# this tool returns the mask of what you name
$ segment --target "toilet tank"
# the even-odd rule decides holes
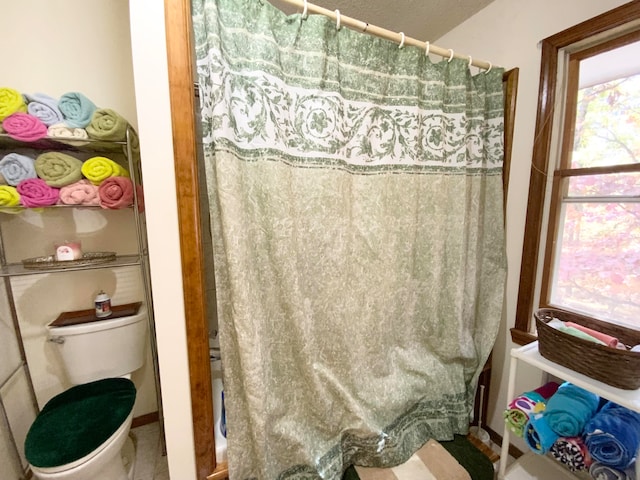
[[[47,326],[49,333],[49,339],[58,351],[61,357],[64,369],[71,383],[75,385],[110,377],[118,377],[127,375],[138,369],[143,365],[145,358],[147,323],[147,313],[145,308],[141,307],[137,314],[113,319],[102,319],[88,323],[64,326]]]

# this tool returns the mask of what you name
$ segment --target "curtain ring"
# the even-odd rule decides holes
[[[338,32],[341,28],[341,15],[339,9],[337,9],[335,10],[336,18],[336,30],[338,30]]]
[[[449,62],[451,62],[454,56],[454,51],[453,49],[449,49],[450,55],[448,61]]]
[[[302,19],[306,20],[308,17],[308,0],[304,0],[304,5],[302,15]]]
[[[472,57],[473,56],[469,55],[469,60],[468,67],[471,68],[473,60],[472,61]]]
[[[365,33],[367,30],[369,26],[369,25],[370,24],[365,22],[364,28],[362,29],[362,33]]]
[[[492,67],[492,63],[491,62],[487,62],[489,63],[489,68],[483,73],[487,74],[491,71]]]
[[[425,43],[425,55],[428,56],[430,51],[430,43],[431,42],[427,41]]]
[[[400,32],[401,37],[401,41],[399,45],[399,49],[402,49],[404,47],[405,39],[405,34],[402,32]]]

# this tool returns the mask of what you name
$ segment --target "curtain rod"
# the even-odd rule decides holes
[[[330,18],[336,22],[337,28],[345,26],[354,30],[383,38],[399,44],[401,48],[406,45],[410,45],[424,49],[426,54],[432,53],[450,59],[454,58],[468,59],[473,66],[490,71],[492,67],[492,63],[487,61],[474,59],[470,56],[461,55],[455,52],[451,49],[447,49],[406,36],[403,32],[396,32],[359,20],[340,14],[339,10],[332,11],[323,7],[310,3],[306,0],[279,0],[280,2],[303,9],[302,15],[306,18],[309,13],[314,13],[321,14]]]

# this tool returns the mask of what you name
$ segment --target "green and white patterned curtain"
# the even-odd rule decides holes
[[[323,16],[286,15],[264,0],[192,0],[208,194],[210,205],[228,431],[228,459],[231,479],[339,479],[348,465],[389,466],[401,463],[430,438],[445,440],[467,432],[477,378],[493,346],[501,316],[505,273],[502,172],[503,150],[503,113],[502,70],[471,74],[466,60],[432,62],[422,51],[342,28]]]

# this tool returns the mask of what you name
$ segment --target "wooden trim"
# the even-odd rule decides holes
[[[159,413],[160,412],[156,411],[133,418],[131,428],[135,428],[153,423],[158,422],[159,420]]]
[[[504,120],[504,150],[503,173],[503,197],[506,209],[506,204],[508,193],[508,188],[513,145],[517,94],[519,74],[519,68],[515,68],[508,71],[504,72],[503,77],[505,103]]]
[[[199,195],[199,187],[196,151],[195,100],[193,83],[193,49],[191,37],[191,10],[189,0],[165,0],[165,14],[173,136],[178,212],[179,216],[183,290],[187,335],[189,368],[197,479],[204,479],[216,468],[215,457],[213,406],[208,339],[208,321],[206,313],[205,287]]]
[[[221,461],[221,463],[217,465],[216,469],[207,477],[207,480],[221,480],[228,479],[228,466],[226,462],[222,463]]]
[[[485,425],[484,429],[485,428],[489,434],[491,440],[496,444],[501,446],[503,441],[503,437],[489,427]],[[508,451],[509,455],[516,459],[522,456],[523,452],[513,445],[509,443],[509,447]],[[507,459],[502,459],[502,461],[507,461]]]
[[[543,210],[546,185],[546,176],[548,171],[553,124],[554,106],[556,99],[558,64],[558,56],[561,49],[622,26],[640,18],[640,0],[635,0],[547,38],[541,42],[542,48],[539,95],[535,130],[531,172],[519,287],[516,311],[515,329],[512,330],[512,339],[521,341],[530,335],[529,331],[533,316],[534,304],[534,295],[541,242],[541,236],[544,214]],[[522,332],[514,337],[514,331]]]

